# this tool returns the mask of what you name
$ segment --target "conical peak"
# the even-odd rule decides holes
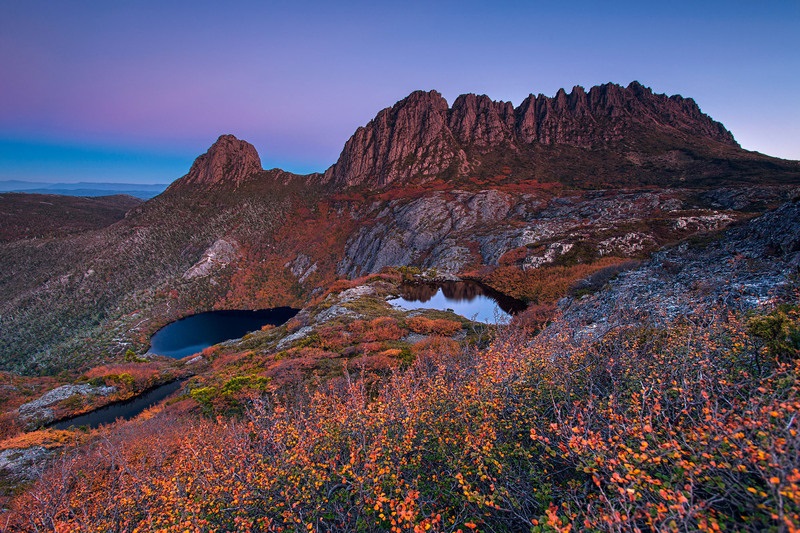
[[[262,171],[260,158],[254,146],[246,141],[241,140],[230,134],[225,134],[220,136],[207,152],[196,159],[189,172],[181,181],[186,184],[204,185],[231,184],[238,185],[255,173]]]

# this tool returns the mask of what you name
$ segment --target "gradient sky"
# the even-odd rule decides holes
[[[415,89],[438,89],[450,103],[461,93],[474,92],[519,104],[529,93],[555,94],[558,88],[637,80],[659,92],[694,97],[703,111],[725,124],[744,148],[790,159],[800,159],[800,1],[610,1],[530,2],[425,1],[385,2],[255,1],[249,2],[141,1],[136,2],[4,0],[0,8],[0,180],[170,182],[186,173],[192,161],[222,133],[231,133],[256,145],[265,168],[279,167],[301,173],[323,170],[335,161],[343,145],[356,128]]]

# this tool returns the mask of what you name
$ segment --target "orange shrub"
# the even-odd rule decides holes
[[[291,318],[285,323],[286,329],[288,333],[292,333],[298,330],[302,327],[302,323],[298,320],[294,318]]]
[[[489,349],[461,351],[452,339],[434,336],[413,346],[420,357],[405,370],[383,378],[378,387],[372,373],[391,369],[392,358],[385,352],[352,360],[348,374],[336,386],[316,388],[300,398],[278,395],[250,398],[246,419],[201,419],[164,414],[119,425],[88,445],[54,459],[53,467],[15,499],[0,523],[0,531],[211,531],[654,531],[800,531],[800,365],[796,308],[757,318],[710,310],[658,327],[642,321],[611,331],[602,339],[575,340],[571,324],[556,319],[546,334],[533,337],[502,329]],[[280,383],[299,383],[319,361],[303,357],[277,361],[268,371]]]
[[[507,251],[500,257],[498,261],[500,265],[507,266],[516,264],[523,260],[527,257],[528,249],[524,246],[516,248]]]
[[[320,346],[328,350],[338,351],[351,344],[352,342],[350,336],[339,328],[332,326],[323,326],[317,330],[320,340]]]
[[[433,336],[415,343],[411,348],[412,354],[418,357],[430,357],[435,358],[443,356],[451,356],[460,352],[461,348],[458,342],[445,337]]]
[[[7,439],[18,434],[22,431],[22,426],[17,419],[13,412],[9,412],[0,414],[0,441]]]
[[[135,389],[141,389],[153,385],[160,375],[159,369],[157,363],[125,363],[118,364],[104,365],[90,369],[83,375],[90,380],[103,380],[110,384],[117,386],[123,386],[127,383],[131,383]]]
[[[491,287],[518,299],[541,304],[552,303],[567,295],[570,289],[576,281],[587,277],[597,271],[607,267],[630,261],[626,259],[611,257],[605,257],[589,264],[580,264],[569,266],[545,266],[538,268],[524,271],[515,266],[500,266],[486,276],[482,276],[482,281]]]
[[[347,325],[347,329],[355,338],[360,339],[363,334],[364,334],[368,327],[368,323],[363,320],[354,320]]]
[[[402,353],[402,349],[392,348],[391,349],[387,349],[380,352],[378,355],[388,357],[399,357]]]
[[[203,349],[201,353],[201,356],[207,359],[211,357],[218,351],[218,347],[216,346],[210,346],[208,347]]]
[[[353,336],[353,342],[371,342],[393,340],[399,340],[403,335],[403,331],[396,320],[390,317],[379,317],[368,322],[364,320],[358,320],[351,322],[348,326],[348,330]]]
[[[311,359],[316,359],[337,357],[337,354],[317,347],[298,347],[287,350],[288,357]]]
[[[398,340],[403,336],[403,332],[395,319],[390,317],[379,317],[369,322],[369,329],[365,333],[362,340],[369,341],[375,341]]]
[[[352,367],[358,369],[362,369],[367,372],[379,372],[389,370],[398,366],[398,360],[380,353],[375,355],[364,356],[357,358],[352,361]]]
[[[535,331],[542,328],[554,317],[556,310],[556,306],[551,303],[549,304],[532,304],[522,311],[513,316],[510,325],[513,327],[522,329],[528,331]]]
[[[368,342],[362,343],[359,347],[361,352],[365,354],[378,352],[383,350],[384,346],[383,342]]]
[[[25,433],[4,441],[0,445],[0,450],[19,448],[27,448],[33,446],[41,446],[50,449],[76,443],[77,441],[85,439],[85,434],[76,433],[72,431],[49,429],[43,429]]]
[[[326,296],[330,294],[338,293],[351,288],[355,286],[352,281],[344,279],[340,279],[333,282],[328,288],[325,293]]]
[[[447,336],[451,336],[462,329],[462,323],[445,319],[430,319],[420,316],[407,319],[407,325],[411,331],[421,334],[433,334]]]

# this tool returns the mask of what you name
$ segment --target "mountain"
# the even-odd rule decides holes
[[[476,95],[459,96],[450,108],[437,92],[416,92],[382,112],[349,139],[338,161],[324,173],[300,176],[277,169],[265,171],[252,144],[224,134],[166,192],[128,211],[124,219],[92,230],[34,240],[24,239],[0,245],[0,259],[5,267],[0,275],[0,369],[29,373],[51,373],[117,359],[130,349],[143,354],[151,334],[164,324],[188,314],[215,309],[248,309],[288,306],[303,307],[338,279],[377,273],[388,266],[434,269],[442,275],[470,277],[536,305],[552,305],[580,278],[629,259],[643,259],[662,246],[704,232],[715,231],[779,205],[797,194],[800,172],[797,162],[785,161],[742,150],[723,126],[701,113],[693,100],[659,95],[633,82],[628,88],[612,84],[545,97],[530,97],[517,108]]]
[[[15,180],[0,181],[0,192],[21,192],[34,194],[46,194],[90,197],[116,195],[128,195],[144,200],[149,199],[166,190],[167,184],[106,183],[98,182],[59,183],[46,183]]]
[[[634,82],[528,98],[519,106],[464,94],[450,105],[436,92],[414,92],[356,131],[327,172],[299,176],[279,169],[264,170],[252,144],[224,134],[165,192],[143,203],[124,197],[96,199],[0,194],[0,396],[0,531],[166,529],[379,531],[396,530],[728,530],[761,531],[800,528],[800,443],[798,439],[800,326],[800,165],[741,149],[729,132],[686,97],[658,95]],[[169,322],[208,310],[284,307],[302,308],[291,319],[177,360],[148,353],[150,336]],[[528,305],[504,328],[476,322],[449,310],[402,310],[390,305],[405,284],[468,280]],[[133,420],[94,430],[37,429],[38,425],[142,396],[168,382],[180,392]]]
[[[381,187],[411,181],[424,183],[441,177],[451,182],[474,175],[484,179],[499,176],[513,180],[534,178],[544,182],[557,182],[582,188],[614,188],[647,185],[678,185],[746,182],[757,172],[774,180],[792,180],[798,170],[797,165],[741,150],[729,130],[703,113],[692,99],[655,93],[635,81],[626,87],[609,83],[586,90],[578,86],[568,94],[562,89],[553,97],[529,95],[516,109],[508,102],[496,102],[484,95],[460,95],[450,108],[440,93],[418,91],[381,112],[348,140],[336,164],[326,171],[323,178],[339,187],[366,186]]]
[[[179,187],[191,185],[210,187],[221,184],[232,184],[236,187],[252,175],[263,172],[259,155],[254,147],[249,143],[238,139],[232,135],[228,134],[219,137],[206,153],[198,157],[194,162],[188,174],[175,182],[172,187]]]

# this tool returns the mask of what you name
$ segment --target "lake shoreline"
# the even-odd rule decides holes
[[[192,376],[186,376],[155,385],[144,390],[132,397],[122,400],[114,401],[87,412],[47,423],[44,428],[62,430],[87,426],[93,429],[112,423],[118,419],[130,420],[139,415],[143,411],[160,403],[177,391],[183,383]],[[123,413],[117,416],[113,416],[118,412]]]

